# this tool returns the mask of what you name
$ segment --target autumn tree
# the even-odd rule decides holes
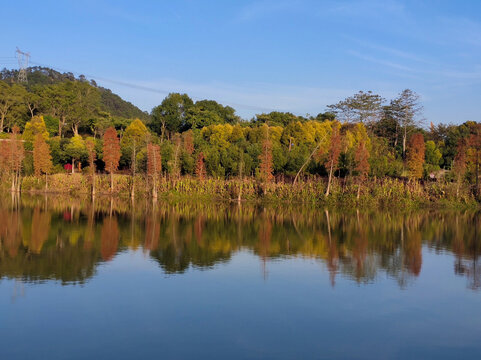
[[[357,197],[358,200],[360,198],[360,194],[361,186],[362,182],[366,180],[369,173],[370,168],[369,159],[370,155],[367,146],[366,142],[363,138],[359,143],[356,150],[355,157],[356,167],[355,169],[358,175],[359,181]]]
[[[340,124],[338,123],[333,125],[331,139],[329,148],[326,162],[324,164],[328,173],[328,182],[325,194],[325,196],[329,196],[330,192],[331,185],[332,179],[334,172],[337,168],[339,162],[339,158],[341,151],[341,143]]]
[[[39,177],[43,174],[45,174],[45,190],[48,191],[48,174],[50,174],[53,166],[52,161],[52,157],[50,153],[50,146],[46,142],[44,136],[40,133],[38,133],[35,138],[33,149],[33,154],[34,168],[35,176]]]
[[[85,144],[87,150],[89,167],[89,174],[91,178],[91,190],[92,196],[95,196],[96,191],[95,187],[95,183],[96,163],[95,165],[96,158],[95,143],[95,139],[90,137],[86,139]]]
[[[422,178],[423,174],[423,166],[425,159],[425,144],[423,135],[421,133],[417,133],[412,135],[409,141],[407,149],[407,156],[406,160],[409,173],[410,177],[415,178]]]
[[[460,186],[466,174],[467,167],[466,165],[467,159],[466,155],[467,147],[467,143],[466,139],[462,138],[458,140],[457,150],[453,164],[452,170],[456,178],[457,187],[456,192],[456,196],[459,197]]]
[[[31,120],[26,123],[22,136],[25,141],[31,142],[35,141],[37,135],[40,134],[46,141],[49,137],[49,134],[43,116],[34,116]]]
[[[117,170],[119,165],[119,161],[121,156],[120,149],[120,143],[115,128],[111,127],[106,130],[103,139],[103,160],[105,164],[105,170],[110,173],[111,192],[113,192],[113,175]]]
[[[25,155],[24,148],[22,141],[19,137],[19,128],[16,126],[14,126],[10,135],[9,139],[1,142],[0,157],[1,155],[0,164],[2,169],[5,173],[10,175],[12,179],[11,192],[19,192],[20,188],[22,165],[23,160]]]
[[[268,125],[263,125],[264,138],[261,147],[261,153],[259,156],[260,163],[259,166],[259,176],[261,180],[266,183],[273,181],[273,166],[272,147],[272,143],[269,136],[269,129]]]
[[[200,180],[202,180],[206,177],[205,161],[203,152],[200,152],[197,157],[196,165],[195,169],[195,173],[196,177]]]
[[[471,134],[468,140],[468,150],[467,154],[469,163],[472,164],[474,176],[475,176],[475,192],[478,196],[479,190],[479,175],[481,160],[481,124],[477,124],[472,127]]]
[[[174,148],[172,157],[170,161],[168,162],[169,166],[169,172],[172,177],[177,178],[180,176],[181,169],[180,165],[181,145],[181,137],[179,134],[175,134],[173,138]]]
[[[161,159],[160,146],[149,143],[147,146],[147,172],[148,176],[151,181],[152,185],[152,195],[154,199],[157,199],[157,187],[158,181],[161,175],[162,169]]]
[[[149,138],[149,134],[148,130],[142,121],[136,118],[125,130],[120,144],[121,145],[122,153],[126,158],[130,158],[130,164],[132,175],[131,197],[133,198],[135,193],[135,180],[137,164],[137,155],[140,149],[144,148],[147,144]]]
[[[192,155],[194,151],[194,142],[192,130],[191,130],[184,132],[182,135],[183,142],[183,146],[184,150],[187,154]]]
[[[182,133],[182,144],[183,142],[181,158],[182,168],[184,174],[192,174],[194,171],[195,163],[195,159],[193,155],[195,149],[194,145],[194,141],[193,134],[192,130],[189,130]]]

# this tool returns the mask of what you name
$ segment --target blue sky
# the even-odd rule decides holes
[[[31,53],[31,62],[75,72],[156,89],[161,92],[149,92],[105,81],[97,81],[147,111],[161,102],[166,93],[172,91],[186,92],[195,99],[209,98],[234,107],[241,116],[248,118],[257,113],[273,110],[288,111],[301,115],[322,113],[326,106],[360,90],[372,90],[390,99],[405,88],[411,88],[422,96],[427,122],[461,123],[467,120],[481,121],[481,1],[398,1],[394,0],[318,1],[301,0],[227,1],[178,0],[174,1],[109,1],[105,0],[63,1],[17,1],[2,1],[2,31],[0,35],[0,67],[4,67],[1,58],[13,55],[16,46]]]

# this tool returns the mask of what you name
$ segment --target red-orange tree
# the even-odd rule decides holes
[[[120,147],[120,143],[115,128],[109,127],[106,131],[103,138],[103,160],[105,164],[105,169],[110,175],[111,188],[111,192],[113,192],[113,175],[118,168],[121,155]]]
[[[456,177],[457,187],[456,193],[459,198],[459,192],[460,186],[466,174],[467,166],[466,167],[467,157],[466,159],[467,144],[466,139],[462,138],[458,141],[456,154],[454,160],[452,169]]]
[[[196,175],[198,179],[202,180],[204,179],[206,175],[205,162],[204,154],[201,152],[200,152],[197,157],[196,165],[195,170],[195,175]]]
[[[414,178],[422,178],[423,174],[423,166],[425,159],[425,146],[424,137],[421,133],[417,133],[412,135],[409,141],[407,152],[407,166],[409,171],[409,175]]]
[[[153,198],[157,198],[157,186],[158,180],[161,175],[162,169],[161,159],[160,146],[149,143],[147,146],[147,172],[148,176],[152,183],[152,194]]]
[[[39,177],[43,174],[45,174],[45,190],[49,189],[48,188],[48,175],[51,171],[53,166],[52,161],[50,150],[50,146],[46,142],[42,134],[37,134],[33,146],[33,154],[34,168],[35,176]]]
[[[22,142],[19,138],[19,128],[16,126],[14,126],[11,133],[10,138],[2,141],[0,147],[0,167],[2,172],[12,177],[12,181],[11,192],[20,192],[20,180],[22,167],[22,163],[24,158],[24,147]]]
[[[183,140],[183,144],[184,150],[187,154],[192,155],[194,151],[194,143],[192,130],[188,130],[182,134]]]

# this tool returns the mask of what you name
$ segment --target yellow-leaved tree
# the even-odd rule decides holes
[[[120,144],[121,146],[122,155],[130,164],[132,175],[131,197],[133,198],[135,194],[135,179],[137,163],[137,155],[141,149],[146,147],[149,140],[150,135],[148,130],[144,123],[140,119],[135,119],[125,130]]]

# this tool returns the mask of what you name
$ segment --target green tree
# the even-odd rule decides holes
[[[186,127],[186,119],[188,116],[189,111],[194,104],[191,98],[187,94],[171,93],[163,100],[161,104],[153,109],[151,114],[152,118],[150,126],[153,131],[160,135],[162,142],[164,139],[167,131],[171,134],[180,131]]]
[[[72,173],[76,172],[75,171],[75,161],[81,162],[84,158],[88,157],[87,150],[85,146],[85,142],[80,135],[76,135],[71,138],[69,143],[65,148],[66,154],[71,158],[72,168]]]
[[[442,165],[442,154],[440,150],[436,145],[434,141],[430,140],[425,142],[425,164],[426,170],[428,173],[432,171],[435,171],[440,169],[440,165]]]
[[[136,119],[127,127],[122,137],[121,144],[121,148],[123,156],[130,159],[130,165],[132,173],[132,182],[131,195],[133,198],[135,191],[135,179],[137,164],[137,155],[140,149],[142,149],[146,147],[149,140],[149,132],[147,128],[140,119]]]
[[[0,132],[4,131],[6,125],[11,128],[19,122],[17,120],[19,112],[22,112],[23,106],[23,99],[25,95],[26,91],[22,86],[15,84],[9,85],[2,81],[0,81]]]

